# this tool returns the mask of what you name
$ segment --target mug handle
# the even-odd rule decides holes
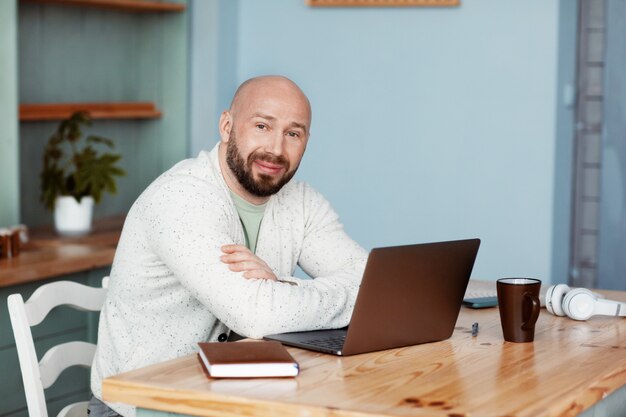
[[[523,298],[532,301],[532,307],[531,314],[528,320],[522,324],[522,330],[528,330],[532,329],[538,318],[540,311],[540,302],[538,297],[530,292],[525,292]]]

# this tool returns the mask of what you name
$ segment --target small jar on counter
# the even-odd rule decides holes
[[[0,258],[12,257],[16,257],[20,254],[22,245],[28,242],[29,237],[28,234],[28,228],[24,225],[19,225],[8,228],[0,228]]]
[[[0,228],[0,258],[6,258],[12,256],[11,244],[12,242],[11,235],[11,231],[6,228]],[[19,248],[18,251],[19,254]]]

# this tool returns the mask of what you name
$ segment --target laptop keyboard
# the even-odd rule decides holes
[[[344,344],[346,335],[344,333],[343,335],[330,337],[326,338],[318,339],[307,340],[306,343],[317,347],[329,349],[338,351],[342,349]]]

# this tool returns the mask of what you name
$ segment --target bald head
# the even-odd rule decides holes
[[[222,113],[219,124],[222,146],[220,146],[220,161],[226,182],[230,189],[253,204],[260,204],[279,191],[294,175],[300,163],[309,139],[311,116],[311,108],[307,97],[293,81],[281,76],[260,76],[244,82],[235,93],[230,109]]]
[[[240,85],[234,96],[230,106],[230,112],[234,119],[240,111],[249,110],[251,106],[256,106],[259,100],[268,99],[275,99],[286,100],[290,102],[292,106],[296,106],[306,113],[307,124],[306,128],[307,134],[309,130],[311,117],[311,108],[309,100],[299,86],[289,79],[283,76],[268,75],[256,77],[249,79]]]

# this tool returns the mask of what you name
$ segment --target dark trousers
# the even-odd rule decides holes
[[[92,394],[88,406],[88,417],[123,417],[112,409],[108,407],[105,403],[101,401]]]

